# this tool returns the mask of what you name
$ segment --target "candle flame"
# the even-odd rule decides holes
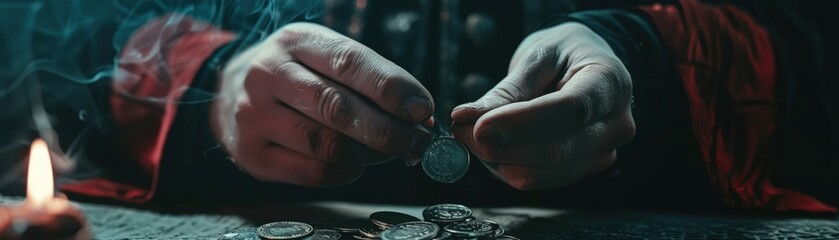
[[[27,181],[27,201],[35,207],[43,206],[53,198],[54,194],[54,187],[52,166],[50,158],[50,154],[46,142],[41,139],[37,139],[32,143],[30,152]]]

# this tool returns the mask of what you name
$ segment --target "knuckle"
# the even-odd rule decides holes
[[[314,150],[320,153],[325,160],[332,162],[336,162],[341,157],[341,153],[344,146],[340,138],[338,133],[334,131],[320,131],[320,141],[317,146],[313,146]]]
[[[526,94],[527,88],[517,81],[503,81],[498,84],[498,87],[491,89],[492,93],[503,100],[511,102],[517,101],[517,99],[522,99]]]
[[[376,71],[379,72],[371,83],[372,86],[369,86],[375,91],[375,95],[379,97],[381,100],[386,101],[390,99],[397,99],[392,97],[400,93],[400,91],[393,91],[396,90],[400,90],[405,89],[405,85],[401,85],[403,77],[393,71],[382,69],[382,71]]]
[[[388,120],[389,121],[383,121],[380,125],[376,126],[375,133],[370,141],[372,145],[376,146],[386,153],[395,154],[401,154],[402,152],[398,145],[400,141],[393,141],[394,127],[394,123]]]
[[[567,106],[571,109],[567,109],[568,113],[568,116],[576,116],[571,118],[574,122],[571,123],[575,126],[580,126],[583,124],[591,121],[593,116],[593,110],[594,104],[592,99],[590,96],[591,93],[584,92],[580,92],[569,96],[567,100],[569,103]]]
[[[346,79],[350,76],[355,75],[359,68],[357,63],[362,56],[362,48],[359,44],[346,40],[337,40],[329,49],[329,56],[334,56],[330,58],[329,66],[330,66],[339,78]]]
[[[267,59],[256,59],[251,64],[253,67],[249,69],[244,80],[246,88],[250,91],[258,91],[262,92],[266,89],[266,85],[270,85],[274,81],[281,81],[286,80],[292,77],[299,67],[298,63],[292,62],[278,61],[269,58]]]
[[[317,126],[311,126],[308,124],[298,124],[293,127],[299,135],[308,145],[308,152],[313,153],[314,155],[325,159],[323,160],[333,160],[336,155],[332,152],[335,139],[334,136],[330,136],[329,132],[321,127]]]
[[[318,101],[317,107],[322,119],[329,125],[333,126],[337,129],[343,129],[347,127],[351,124],[354,113],[354,109],[351,102],[346,95],[342,93],[335,87],[324,87],[319,93],[317,97]]]
[[[534,46],[527,58],[526,63],[536,67],[538,70],[546,66],[554,66],[558,59],[558,54],[553,46],[540,45]]]
[[[308,37],[313,24],[307,23],[298,22],[296,23],[291,23],[284,26],[274,33],[271,37],[277,41],[281,46],[290,47],[296,46],[300,41]]]
[[[273,67],[270,67],[271,71],[275,77],[286,78],[293,76],[294,73],[298,71],[301,67],[298,63],[291,61],[287,61],[289,62],[284,62],[277,64],[275,62]]]
[[[583,69],[584,71],[600,75],[611,95],[621,96],[619,98],[627,98],[631,95],[632,89],[632,83],[630,74],[622,62],[613,56],[602,56],[604,57],[599,57],[596,63],[590,65]]]

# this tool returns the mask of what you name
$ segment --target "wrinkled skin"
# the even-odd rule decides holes
[[[500,83],[478,100],[455,107],[451,116],[454,122],[453,130],[454,136],[468,146],[495,175],[516,189],[546,189],[571,184],[583,177],[606,169],[615,163],[617,147],[630,141],[635,133],[635,126],[630,106],[632,89],[631,79],[628,72],[605,40],[580,23],[566,23],[533,33],[520,44],[511,60],[507,75]]]
[[[432,136],[419,124],[430,125],[434,102],[427,90],[407,72],[363,45],[322,26],[306,23],[295,23],[286,26],[261,43],[231,60],[224,69],[219,89],[219,98],[214,102],[212,122],[216,136],[238,166],[258,179],[308,186],[335,186],[349,183],[361,176],[366,166],[380,163],[394,156],[417,160]],[[616,159],[616,148],[632,139],[635,133],[635,124],[630,110],[632,86],[629,74],[605,41],[585,26],[577,23],[566,23],[531,34],[519,46],[510,63],[508,76],[478,101],[457,106],[452,113],[453,133],[501,179],[517,189],[542,189],[568,185],[583,177],[609,168]]]
[[[430,117],[434,110],[433,99],[421,83],[405,70],[363,45],[322,26],[308,23],[293,23],[282,28],[267,39],[234,58],[224,66],[218,91],[219,95],[213,106],[212,123],[216,137],[239,167],[260,180],[282,182],[305,186],[335,186],[349,183],[361,176],[366,166],[381,163],[395,156],[417,162],[423,149],[431,141],[431,135],[419,123],[430,124]]]

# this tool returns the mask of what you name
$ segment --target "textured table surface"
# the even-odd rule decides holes
[[[474,214],[477,218],[494,220],[507,229],[509,234],[525,239],[738,239],[839,239],[839,221],[835,217],[815,218],[763,215],[746,215],[698,213],[674,213],[639,211],[606,211],[545,209],[522,207],[474,208]],[[317,202],[280,206],[257,206],[225,208],[214,213],[177,213],[143,210],[117,206],[83,203],[77,203],[87,216],[96,239],[217,239],[219,235],[236,228],[256,226],[266,222],[280,220],[294,220],[312,223],[325,223],[357,218],[365,218],[372,212],[385,210],[402,212],[419,217],[424,206],[377,205],[339,202]],[[0,196],[0,203],[9,205],[19,202],[21,198]]]

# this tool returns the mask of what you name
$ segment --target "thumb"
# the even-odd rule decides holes
[[[553,80],[558,74],[560,65],[555,54],[551,54],[540,50],[530,54],[529,60],[512,68],[508,75],[503,79],[492,89],[476,101],[459,105],[453,109],[451,116],[453,122],[461,124],[471,124],[478,120],[482,115],[494,109],[511,103],[530,100],[542,95],[551,84]]]

